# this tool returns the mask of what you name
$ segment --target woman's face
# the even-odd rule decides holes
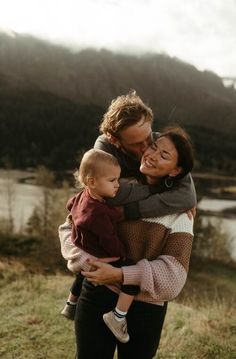
[[[174,177],[181,172],[181,167],[177,167],[178,159],[178,153],[173,143],[168,136],[164,137],[160,137],[147,149],[142,157],[141,162],[140,171],[144,174],[150,177],[159,177],[157,178],[168,176],[168,175]]]

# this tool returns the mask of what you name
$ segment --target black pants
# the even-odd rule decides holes
[[[77,273],[76,276],[75,280],[73,282],[72,286],[70,290],[73,295],[79,297],[82,289],[82,285],[83,283],[84,277],[81,273]]]
[[[115,349],[117,344],[118,352],[118,359],[151,359],[155,354],[158,347],[167,307],[167,303],[163,306],[161,306],[135,301],[132,304],[127,316],[128,330],[130,337],[130,341],[125,344],[118,342],[115,337],[105,324],[102,317],[104,313],[113,309],[117,301],[118,296],[114,293],[104,286],[94,286],[86,280],[84,280],[81,294],[78,302],[75,320],[75,330],[77,349],[77,359],[90,359],[94,358],[113,359]]]
[[[70,290],[72,294],[78,297],[79,297],[81,292],[83,280],[84,278],[82,274],[78,273],[72,285],[71,290]],[[139,291],[139,286],[133,285],[122,285],[121,287],[121,291],[127,294],[132,295],[137,295]],[[135,263],[134,262],[128,259],[124,259],[126,260],[118,260],[110,263],[112,266],[120,268],[120,267],[125,266],[132,265]]]

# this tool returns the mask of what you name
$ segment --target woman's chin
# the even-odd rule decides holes
[[[140,168],[140,172],[144,174],[145,175],[150,175],[148,174],[152,175],[149,173],[153,171],[150,171],[150,167],[148,167],[144,164],[141,164]]]
[[[145,165],[141,165],[140,168],[140,172],[147,176],[155,176],[155,174],[153,172],[153,168],[148,167]]]

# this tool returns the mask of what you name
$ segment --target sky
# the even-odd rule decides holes
[[[235,45],[236,35],[236,0],[230,0],[86,0],[0,0],[0,29],[12,30],[18,33],[25,33],[78,49],[86,47],[106,48],[111,50],[137,54],[150,52],[155,53],[166,53],[172,57],[176,57],[195,66],[200,70],[207,70],[212,71],[220,76],[236,76],[236,49]]]

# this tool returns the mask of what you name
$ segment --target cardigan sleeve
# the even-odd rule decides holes
[[[128,285],[139,285],[141,291],[146,292],[154,299],[158,301],[166,301],[173,300],[181,291],[186,281],[192,245],[193,239],[192,229],[193,221],[188,219],[187,214],[182,214],[179,219],[186,221],[183,223],[177,223],[178,229],[170,232],[160,256],[150,262],[146,259],[143,259],[137,262],[136,265],[122,267],[124,278],[123,284]],[[186,227],[186,226],[190,228],[185,232],[180,227]]]
[[[82,270],[87,271],[91,270],[91,267],[87,262],[88,259],[97,259],[97,258],[87,253],[76,246],[72,243],[71,237],[72,227],[69,221],[66,221],[64,224],[60,225],[58,230],[61,248],[61,251],[63,258],[67,260],[67,266],[70,271],[75,272],[73,273],[79,272]]]

